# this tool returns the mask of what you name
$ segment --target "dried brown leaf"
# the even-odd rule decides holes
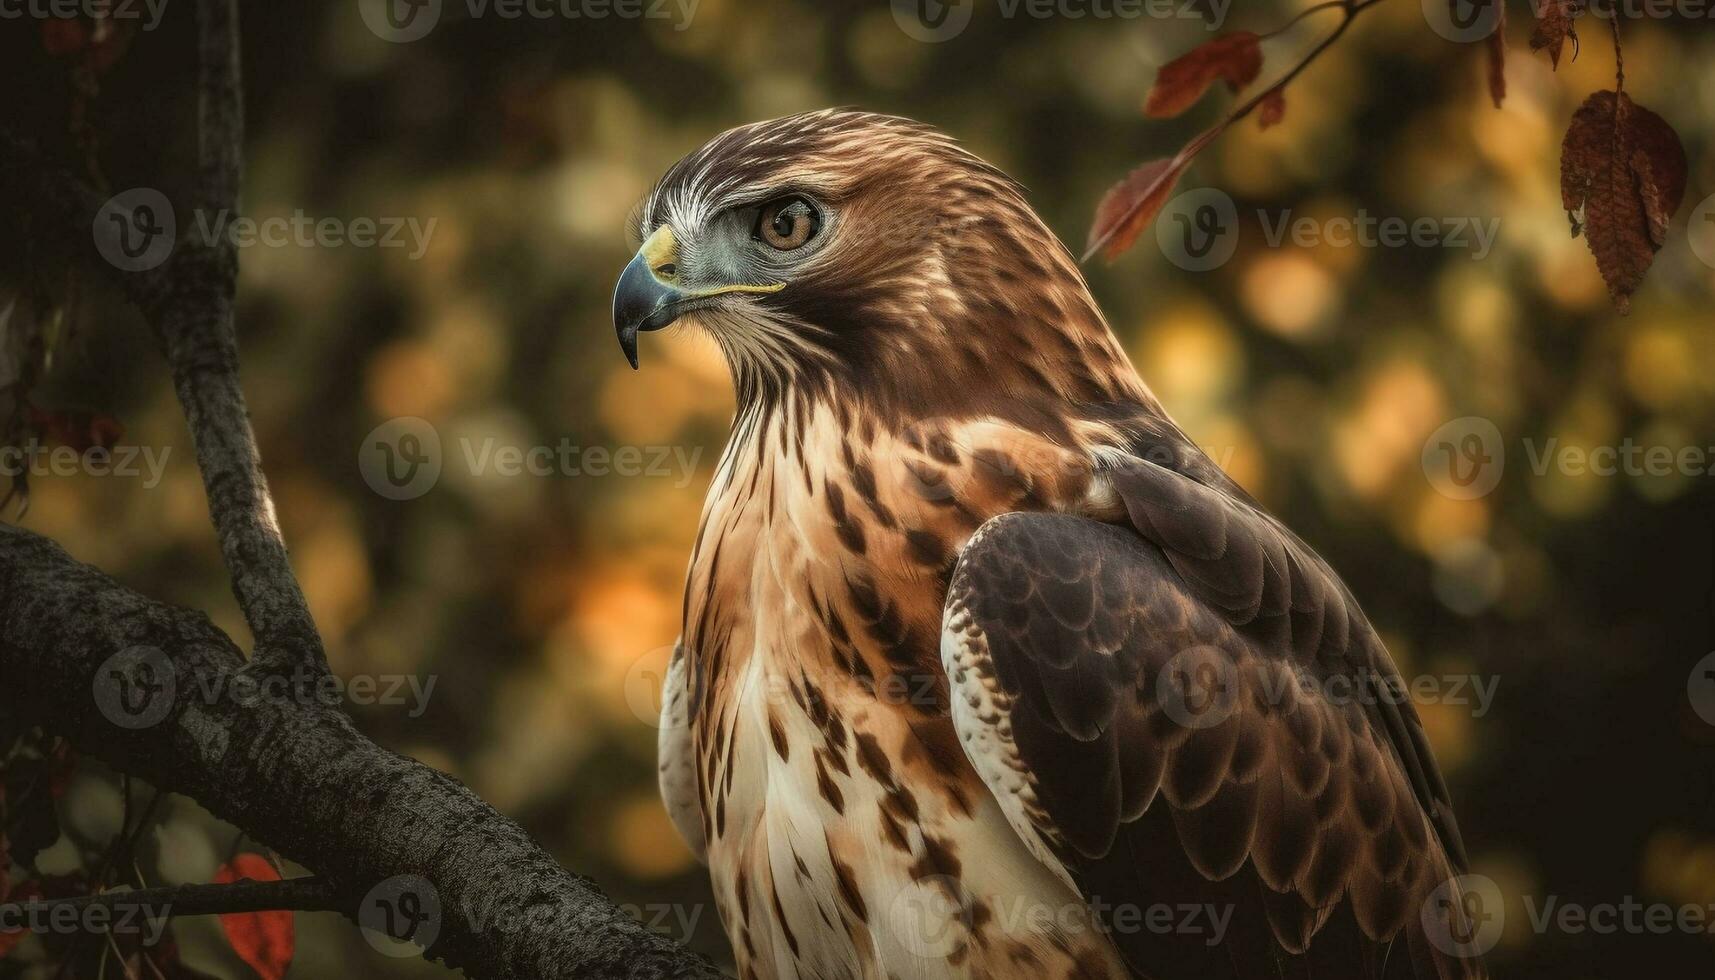
[[[1235,93],[1252,83],[1260,73],[1263,63],[1259,36],[1253,32],[1241,31],[1215,38],[1163,66],[1146,100],[1145,114],[1154,118],[1166,118],[1179,115],[1196,103],[1217,80],[1224,80]]]
[[[1538,19],[1530,43],[1533,51],[1548,50],[1552,64],[1557,70],[1566,39],[1573,39],[1576,54],[1577,38],[1574,19],[1583,12],[1584,0],[1535,0],[1538,4]]]
[[[1655,113],[1634,103],[1627,94],[1603,91],[1593,94],[1575,114],[1564,140],[1562,159],[1562,196],[1575,236],[1583,232],[1616,304],[1623,312],[1667,238],[1667,229],[1684,196],[1689,169],[1681,141],[1671,125]]]
[[[1177,156],[1148,162],[1137,168],[1106,192],[1098,205],[1089,236],[1084,260],[1100,251],[1106,260],[1111,261],[1131,247],[1138,236],[1156,217],[1192,158],[1191,154],[1183,152]]]

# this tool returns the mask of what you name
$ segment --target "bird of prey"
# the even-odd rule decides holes
[[[1450,890],[1466,861],[1446,790],[1410,700],[1350,692],[1399,690],[1399,676],[1375,631],[1332,569],[1225,474],[1178,429],[1128,361],[1070,255],[1007,177],[931,127],[901,118],[831,109],[725,131],[668,169],[637,212],[641,247],[616,284],[614,318],[623,350],[636,367],[638,333],[688,321],[714,337],[731,369],[739,408],[705,503],[688,573],[681,637],[668,670],[660,742],[660,785],[675,825],[708,867],[741,978],[1237,978],[1482,977],[1468,893]]]

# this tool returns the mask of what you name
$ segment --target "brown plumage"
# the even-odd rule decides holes
[[[1072,260],[1009,179],[926,126],[896,118],[832,110],[743,127],[719,136],[668,171],[641,211],[643,246],[615,292],[616,328],[634,360],[637,333],[683,319],[707,329],[726,353],[740,397],[731,440],[710,490],[688,575],[683,634],[663,700],[662,787],[675,821],[709,868],[743,977],[1478,977],[1482,966],[1460,943],[1463,911],[1431,897],[1465,862],[1447,795],[1411,704],[1330,698],[1330,680],[1390,683],[1399,678],[1375,632],[1331,569],[1236,486],[1174,426],[1127,361]]]

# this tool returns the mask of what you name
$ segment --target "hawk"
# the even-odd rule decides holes
[[[641,247],[616,284],[613,316],[624,353],[636,368],[638,333],[693,322],[719,343],[736,388],[738,411],[704,506],[689,568],[681,634],[667,674],[660,739],[660,784],[674,823],[709,871],[742,978],[1068,978],[1481,977],[1472,908],[1455,886],[1466,861],[1446,789],[1409,699],[1350,694],[1403,689],[1375,630],[1331,567],[1224,474],[1170,419],[1113,336],[1070,254],[1032,210],[1017,184],[931,127],[901,118],[831,109],[726,131],[670,168],[638,210]]]

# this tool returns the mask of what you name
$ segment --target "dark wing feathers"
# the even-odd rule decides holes
[[[1013,751],[1032,775],[1031,826],[1096,909],[1198,903],[1232,909],[1231,923],[1219,945],[1206,933],[1113,928],[1114,939],[1139,976],[1164,979],[1216,977],[1483,977],[1480,961],[1449,954],[1428,941],[1421,915],[1426,895],[1465,865],[1446,792],[1411,704],[1326,696],[1330,677],[1398,679],[1376,634],[1336,575],[1302,542],[1231,487],[1209,485],[1137,458],[1107,472],[1127,511],[1129,528],[1066,515],[1010,513],[987,523],[964,549],[949,591],[945,633],[955,687],[988,679]],[[985,660],[992,670],[958,670],[958,657]]]

